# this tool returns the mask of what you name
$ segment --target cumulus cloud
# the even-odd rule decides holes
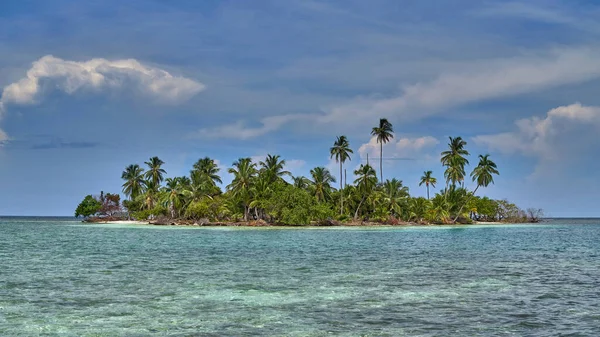
[[[383,148],[384,162],[386,159],[401,160],[406,160],[423,159],[426,155],[424,152],[430,149],[440,142],[435,138],[430,136],[423,136],[425,137],[409,138],[405,137],[390,141],[389,143],[384,144]],[[367,143],[362,144],[359,148],[358,153],[362,159],[366,159],[367,155],[371,158],[379,158],[380,154],[380,145],[377,141],[376,137],[372,137]]]
[[[110,90],[133,90],[162,102],[175,103],[187,100],[201,91],[206,87],[202,84],[187,78],[175,76],[164,70],[143,64],[134,59],[114,60],[114,61],[98,58],[83,62],[65,60],[48,55],[34,62],[25,77],[5,87],[1,95],[0,101],[5,108],[7,104],[34,104],[39,102],[45,92],[52,90],[58,90],[70,95],[85,90],[95,91]]]
[[[541,118],[536,116],[515,121],[516,130],[492,135],[482,135],[474,137],[476,144],[486,146],[492,150],[496,150],[506,154],[519,154],[537,157],[542,160],[565,160],[593,148],[599,149],[600,145],[597,135],[600,130],[600,107],[584,106],[578,103],[572,105],[557,107],[547,112],[545,117]]]
[[[38,104],[43,98],[44,94],[57,90],[72,95],[82,91],[100,92],[105,91],[117,92],[123,90],[128,90],[135,94],[143,95],[164,103],[177,103],[187,100],[206,88],[203,84],[187,78],[175,76],[164,70],[143,64],[134,59],[116,60],[112,61],[100,58],[96,58],[84,62],[70,61],[47,55],[34,62],[24,77],[4,88],[0,96],[0,119],[10,104]],[[4,141],[9,137],[0,129],[0,141]]]

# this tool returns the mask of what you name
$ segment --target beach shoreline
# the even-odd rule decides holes
[[[315,223],[298,225],[291,225],[273,224],[262,221],[220,222],[202,222],[178,221],[174,220],[166,222],[158,222],[151,220],[146,221],[132,220],[116,220],[112,221],[84,221],[82,222],[93,224],[138,225],[181,227],[288,227],[292,228],[305,227],[428,227],[451,226],[495,225],[515,224],[515,223],[483,221],[464,224],[459,223],[453,224],[441,224],[419,223],[410,222],[397,224],[388,224],[377,222],[362,221],[340,222]]]

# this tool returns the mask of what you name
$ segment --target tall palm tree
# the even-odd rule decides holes
[[[219,173],[220,169],[215,161],[209,157],[205,157],[198,160],[193,166],[191,173],[192,180],[196,179],[196,182],[204,180],[210,182],[215,185],[218,181],[218,183],[222,183],[222,181],[218,173]]]
[[[121,178],[126,182],[122,185],[123,191],[132,201],[143,192],[145,184],[144,183],[143,172],[145,171],[137,164],[133,164],[126,167],[122,174]]]
[[[448,150],[442,152],[441,162],[443,166],[446,166],[447,168],[444,174],[446,178],[446,187],[450,182],[454,185],[458,182],[463,182],[465,174],[465,165],[469,165],[469,161],[465,158],[470,154],[464,147],[468,144],[460,137],[449,137]]]
[[[231,191],[233,195],[241,200],[244,208],[244,220],[248,221],[249,206],[251,199],[250,190],[257,173],[256,164],[252,162],[251,158],[241,158],[233,163],[233,167],[228,170],[229,173],[234,175],[234,179],[226,188]]]
[[[268,154],[264,161],[260,161],[259,164],[261,168],[260,170],[265,173],[269,182],[272,183],[279,180],[283,180],[283,176],[291,176],[291,172],[284,170],[286,161],[282,159],[280,161],[280,155],[274,155]]]
[[[497,165],[493,161],[489,159],[489,154],[484,155],[479,155],[479,161],[478,166],[474,169],[470,175],[473,181],[477,182],[477,186],[473,193],[474,194],[480,186],[486,187],[490,184],[494,184],[493,175],[499,175],[499,171],[497,169]]]
[[[152,182],[153,186],[159,186],[163,179],[163,175],[166,174],[166,171],[160,167],[165,163],[162,160],[155,156],[148,159],[150,160],[144,163],[148,166],[148,171],[146,171],[145,176],[147,180]]]
[[[437,183],[437,179],[432,175],[432,171],[430,170],[428,171],[424,171],[424,172],[423,176],[419,179],[421,179],[419,185],[420,186],[425,183],[427,190],[427,200],[429,200],[430,199],[429,188],[430,185],[435,188],[435,184]]]
[[[334,158],[340,165],[340,214],[343,214],[343,176],[342,178],[343,170],[343,163],[347,160],[351,160],[350,154],[354,152],[350,149],[348,140],[343,134],[342,136],[338,136],[334,144],[330,149],[330,158]]]
[[[325,200],[325,198],[329,196],[331,191],[331,183],[335,183],[336,181],[335,177],[331,174],[329,170],[323,167],[316,167],[310,171],[310,172],[313,179],[311,183],[315,197],[320,202]]]
[[[472,171],[470,175],[474,183],[475,181],[477,185],[473,192],[468,196],[467,200],[463,203],[458,212],[454,220],[455,222],[460,215],[461,211],[471,198],[475,194],[479,187],[486,187],[494,183],[493,175],[499,175],[496,163],[489,159],[489,154],[484,155],[479,155],[479,162],[477,167]]]
[[[364,201],[371,193],[377,185],[377,181],[376,172],[370,165],[365,165],[361,164],[359,168],[353,172],[357,177],[354,182],[356,185],[358,192],[362,194],[362,197],[355,212],[354,218],[356,219],[358,217],[358,213]]]
[[[383,182],[382,163],[382,157],[383,159],[382,150],[383,144],[389,142],[393,137],[393,126],[387,119],[383,118],[379,122],[379,126],[373,127],[371,133],[371,135],[376,137],[377,141],[380,145],[380,181]]]

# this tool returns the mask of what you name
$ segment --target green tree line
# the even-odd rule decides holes
[[[494,176],[499,175],[498,167],[489,154],[479,155],[477,165],[467,174],[470,153],[466,149],[467,142],[460,137],[449,137],[448,148],[440,154],[440,161],[443,169],[444,187],[430,198],[430,189],[435,188],[438,182],[432,170],[425,171],[418,184],[426,189],[427,198],[410,196],[408,188],[397,178],[383,179],[383,145],[394,137],[392,124],[386,119],[380,119],[379,124],[373,128],[371,133],[380,145],[379,179],[375,168],[368,164],[361,164],[354,172],[355,180],[349,184],[343,183],[342,178],[344,164],[352,159],[353,152],[345,135],[338,135],[328,153],[339,165],[339,185],[333,174],[325,167],[316,167],[310,170],[310,177],[294,176],[285,169],[286,161],[278,155],[267,155],[264,160],[256,163],[249,158],[241,158],[235,161],[227,171],[234,178],[224,191],[219,187],[222,183],[220,169],[214,159],[208,157],[200,159],[195,163],[187,176],[165,178],[164,162],[157,157],[152,157],[141,166],[137,164],[127,166],[120,177],[124,180],[122,192],[128,197],[122,204],[130,217],[141,220],[161,216],[176,219],[219,221],[240,221],[263,220],[271,223],[297,225],[328,221],[360,221],[365,220],[393,224],[402,222],[441,223],[469,222],[473,220],[498,221],[524,221],[528,219],[527,213],[506,200],[495,200],[475,195],[478,191],[494,183]],[[88,196],[79,206],[91,208],[98,206]],[[476,184],[472,192],[465,187],[465,180],[470,178]]]

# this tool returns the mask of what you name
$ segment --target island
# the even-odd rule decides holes
[[[448,148],[439,155],[443,173],[443,187],[430,198],[430,188],[435,188],[438,181],[432,170],[425,170],[418,184],[426,190],[426,197],[412,197],[401,179],[395,178],[383,179],[383,145],[394,137],[392,124],[383,117],[370,133],[380,146],[379,160],[379,177],[375,168],[368,161],[353,171],[355,179],[348,184],[345,164],[351,161],[353,152],[345,135],[338,136],[329,150],[329,156],[339,164],[339,174],[337,178],[325,167],[316,167],[310,170],[310,177],[294,176],[285,169],[287,162],[278,155],[268,155],[258,163],[247,157],[237,159],[227,171],[234,178],[224,191],[218,186],[222,183],[218,162],[208,157],[199,159],[193,166],[188,176],[169,177],[162,167],[165,163],[156,156],[145,162],[145,169],[138,164],[131,164],[122,172],[124,200],[117,194],[102,192],[98,195],[87,195],[77,207],[74,215],[88,222],[125,222],[164,225],[215,226],[297,226],[386,225],[390,226],[489,223],[511,223],[538,222],[543,216],[543,210],[531,208],[524,210],[507,200],[496,200],[476,194],[495,182],[493,177],[500,174],[497,165],[488,154],[479,155],[472,171],[467,175],[470,154],[466,147],[467,142],[460,137],[449,137]],[[468,178],[476,185],[471,191],[464,186]]]

